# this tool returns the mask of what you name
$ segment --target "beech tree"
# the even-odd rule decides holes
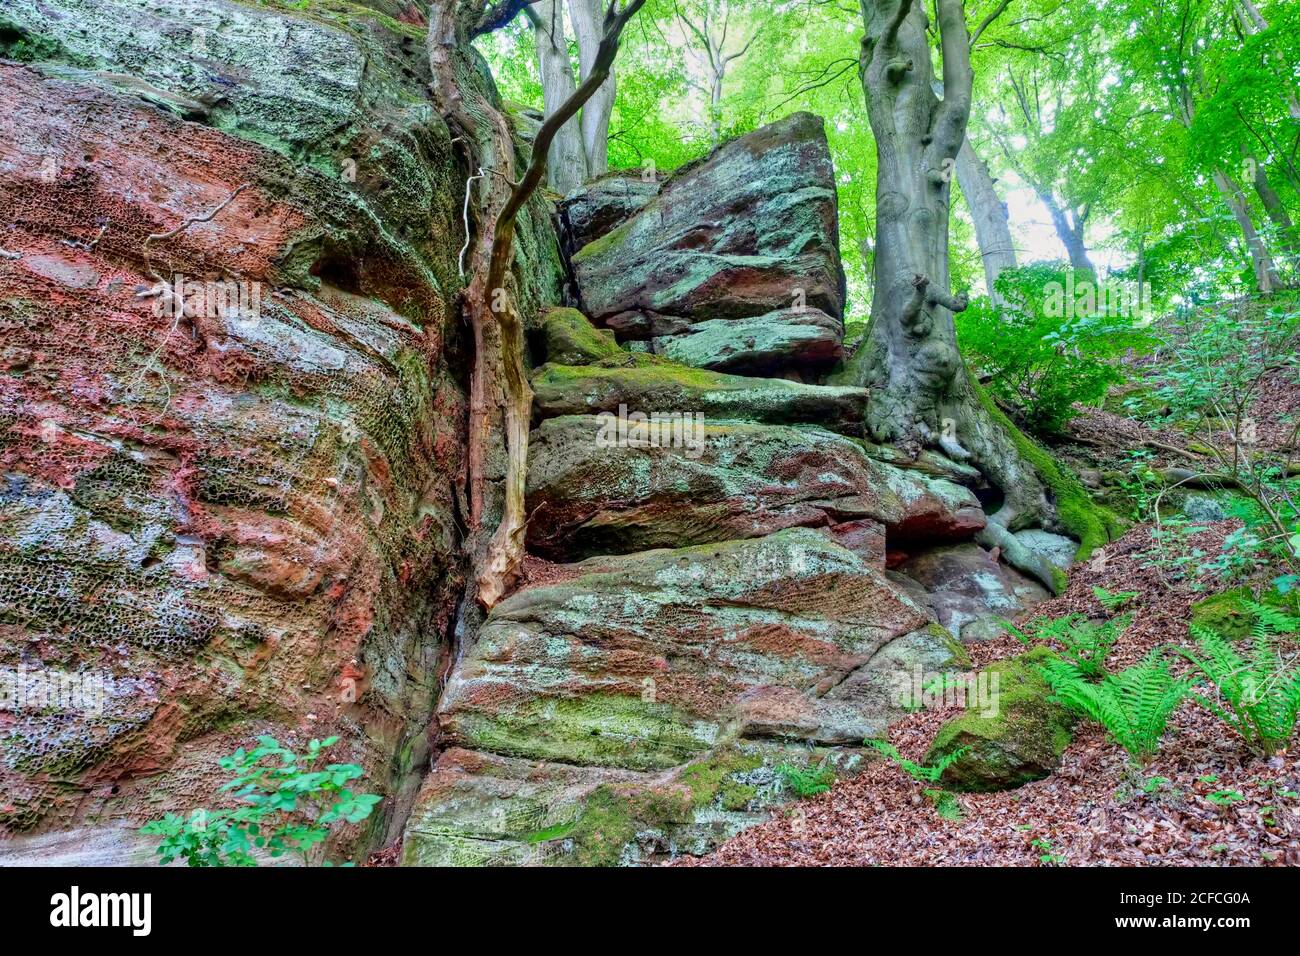
[[[543,95],[544,117],[553,115],[573,96],[576,89],[569,53],[563,0],[539,0],[524,9],[533,25],[539,72]],[[558,129],[548,155],[548,185],[560,194],[567,194],[588,179],[587,154],[578,122],[570,121]]]
[[[601,71],[603,78],[581,106],[581,133],[586,154],[588,175],[593,178],[603,175],[609,170],[608,155],[609,126],[616,94],[616,83],[611,64],[601,69],[601,59],[608,17],[602,18],[603,0],[567,0],[570,18],[578,45],[580,73],[579,80],[584,85],[594,75]]]
[[[744,56],[753,44],[761,27],[755,27],[747,39],[729,49],[730,32],[733,7],[731,0],[705,0],[685,7],[675,0],[674,10],[688,37],[695,39],[707,70],[707,83],[701,91],[706,96],[709,105],[711,140],[716,145],[722,139],[722,123],[721,108],[723,97],[723,86],[730,64]]]
[[[901,446],[915,454],[929,446],[977,467],[1007,496],[982,536],[987,545],[999,547],[1007,560],[1052,585],[1057,576],[1041,557],[1028,553],[1010,533],[1022,527],[1043,526],[1068,531],[1088,549],[1109,539],[1105,518],[1089,504],[1081,486],[1015,429],[971,380],[957,346],[953,314],[966,309],[967,297],[951,290],[949,262],[950,179],[967,132],[974,86],[963,0],[936,0],[942,69],[942,98],[936,95],[925,5],[917,0],[863,0],[864,32],[859,71],[877,151],[877,233],[872,311],[864,342],[847,369],[846,378],[871,390],[866,422],[873,438]]]
[[[986,289],[991,298],[996,296],[995,283],[1003,271],[1016,268],[1018,263],[1006,204],[998,194],[993,176],[967,136],[963,141],[956,158],[956,171],[960,189],[971,213],[985,276]]]

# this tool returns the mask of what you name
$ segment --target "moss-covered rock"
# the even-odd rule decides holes
[[[788,307],[757,316],[735,319],[709,319],[693,323],[681,334],[655,337],[652,343],[653,352],[675,361],[696,367],[753,375],[773,375],[785,371],[795,371],[806,378],[816,376],[842,359],[842,322],[818,309],[807,307]]]
[[[1241,602],[1245,598],[1249,598],[1253,595],[1249,588],[1239,588],[1220,593],[1199,601],[1193,606],[1189,623],[1207,628],[1224,637],[1235,640],[1247,636],[1250,632],[1253,617]]]
[[[916,557],[897,565],[897,570],[920,584],[941,625],[955,637],[968,642],[987,639],[1003,632],[995,620],[1010,618],[1048,599],[1049,595],[1044,587],[1007,565],[972,541],[926,549]]]
[[[990,692],[995,695],[996,706],[972,709],[943,725],[934,739],[925,759],[929,765],[964,746],[970,749],[945,771],[940,783],[955,790],[992,791],[1013,788],[1045,776],[1059,766],[1061,756],[1070,742],[1074,720],[1069,711],[1051,699],[1052,692],[1038,669],[1052,654],[1046,647],[1037,649],[988,667],[976,679],[987,680]]]
[[[772,768],[788,758],[785,748],[748,744],[738,747],[724,747],[671,772],[655,775],[530,761],[453,749],[442,754],[416,800],[403,840],[403,865],[556,865],[606,866],[634,864],[684,853],[701,854],[742,829],[762,820],[771,806],[785,799]]]
[[[581,312],[571,308],[558,307],[547,310],[539,320],[541,338],[545,361],[570,366],[580,366],[622,354],[611,331],[594,327]]]
[[[339,733],[337,760],[362,764],[385,801],[373,819],[379,839],[388,813],[400,815],[427,762],[425,735],[439,686],[445,633],[463,584],[455,499],[466,411],[462,327],[456,316],[465,175],[445,123],[430,107],[422,30],[346,0],[261,4],[213,0],[11,0],[0,11],[0,214],[9,253],[0,277],[0,316],[8,374],[0,378],[0,668],[17,667],[38,645],[46,669],[106,671],[117,683],[99,715],[24,710],[0,735],[0,829],[78,827],[88,813],[105,824],[209,803],[215,762],[259,733]],[[536,198],[520,223],[516,261],[517,305],[527,320],[558,294],[561,265],[545,202]],[[185,335],[164,307],[173,280],[187,282]]]
[[[796,304],[817,307],[838,320],[846,297],[839,255],[835,176],[821,118],[805,113],[797,113],[717,147],[709,156],[678,169],[639,212],[572,255],[572,264],[585,309],[595,320],[636,309],[695,319],[727,319],[758,315]]]
[[[817,527],[870,518],[882,529],[909,524],[934,497],[926,497],[927,479],[916,473],[904,473],[871,460],[853,440],[820,428],[693,420],[629,425],[625,439],[618,435],[614,417],[564,416],[543,422],[531,438],[527,496],[529,548],[550,560],[574,560],[598,554],[614,554],[759,536],[789,527]]]
[[[613,171],[587,184],[581,189],[557,204],[557,212],[562,232],[568,248],[575,251],[602,237],[637,213],[657,195],[662,181],[660,175],[647,175],[644,169],[635,168]]]
[[[1193,605],[1189,623],[1207,628],[1231,640],[1242,640],[1250,635],[1255,618],[1244,602],[1252,600],[1277,607],[1292,614],[1300,614],[1300,592],[1293,591],[1284,596],[1273,590],[1269,590],[1260,595],[1247,585],[1205,598]]]
[[[693,368],[649,354],[629,352],[582,366],[544,365],[533,375],[534,411],[539,418],[603,412],[638,411],[647,414],[700,413],[710,419],[783,423],[812,422],[836,431],[851,431],[859,428],[868,396],[866,389],[842,386],[816,386],[779,379],[754,378]]]

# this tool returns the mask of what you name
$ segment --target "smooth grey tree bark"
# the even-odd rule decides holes
[[[726,52],[732,9],[730,0],[721,0],[721,24],[717,23],[718,15],[711,15],[710,4],[706,2],[701,10],[698,23],[679,4],[675,4],[675,12],[678,18],[699,43],[704,53],[709,73],[708,87],[704,90],[709,100],[712,142],[716,146],[721,140],[721,107],[724,83],[728,68],[733,61],[745,55],[761,29],[761,25],[741,47],[730,53]]]
[[[1216,187],[1242,231],[1248,251],[1251,257],[1257,288],[1262,294],[1269,294],[1281,287],[1276,267],[1268,248],[1257,230],[1252,217],[1248,199],[1242,187],[1224,170],[1216,169],[1213,176]]]
[[[1004,270],[1016,268],[1018,264],[1016,252],[1009,226],[1008,210],[995,188],[995,182],[986,164],[975,150],[968,135],[963,141],[956,158],[956,172],[960,188],[974,222],[977,243],[982,259],[986,285],[990,298],[997,302],[999,298],[995,290],[996,280]]]
[[[576,89],[571,66],[562,0],[538,0],[524,9],[534,29],[535,44],[543,95],[545,117],[552,116],[560,106],[572,97]],[[558,193],[567,194],[584,183],[588,177],[587,160],[579,120],[573,119],[566,123],[557,133],[548,153],[548,185]]]
[[[1058,200],[1053,182],[1034,175],[1017,159],[1017,153],[1004,134],[997,134],[998,143],[1008,163],[1033,190],[1048,211],[1058,237],[1067,252],[1067,256],[1074,270],[1094,275],[1096,270],[1087,253],[1085,229],[1090,207],[1086,204],[1079,208]],[[1037,82],[1019,77],[1013,69],[1009,69],[1007,74],[1023,120],[1025,134],[1034,144],[1042,137],[1044,130],[1043,110],[1039,99]],[[1062,105],[1058,95],[1057,110]]]
[[[976,465],[1006,497],[979,539],[988,547],[998,547],[1007,560],[1056,589],[1060,578],[1045,560],[1024,548],[1011,533],[1019,528],[1035,526],[1064,530],[1084,542],[1085,549],[1107,540],[1110,530],[1078,485],[1063,474],[1045,453],[1037,451],[973,384],[957,347],[953,314],[966,308],[966,297],[951,292],[948,253],[952,169],[967,132],[973,84],[963,0],[936,0],[943,65],[942,100],[935,93],[923,0],[861,0],[866,29],[860,53],[860,74],[877,151],[877,230],[872,311],[864,342],[840,378],[870,389],[866,421],[871,437],[917,454],[925,447],[936,447],[955,459]]]
[[[951,385],[965,372],[956,345],[952,314],[965,308],[965,298],[953,296],[949,288],[948,243],[951,170],[964,137],[969,115],[972,81],[961,0],[939,0],[945,67],[942,102],[933,92],[925,8],[912,0],[862,0],[866,28],[859,67],[877,150],[877,225],[872,312],[864,347],[854,356],[855,377],[874,391],[868,419],[875,438],[918,447],[937,444],[944,433],[942,407]]]
[[[1067,210],[1058,202],[1050,189],[1035,187],[1041,200],[1048,209],[1058,236],[1065,247],[1071,265],[1075,270],[1095,275],[1096,269],[1087,252],[1085,229],[1090,210],[1090,206],[1085,206],[1080,210]]]
[[[587,172],[590,177],[598,177],[608,172],[608,131],[616,94],[616,78],[612,69],[608,78],[584,105],[581,114],[581,134],[587,161]],[[602,0],[568,0],[569,16],[579,48],[580,82],[585,82],[591,73],[601,41],[604,10]]]
[[[1217,190],[1232,214],[1242,232],[1251,261],[1258,291],[1264,294],[1271,294],[1281,286],[1276,267],[1267,246],[1254,223],[1248,199],[1243,189],[1221,166],[1213,171],[1213,180]],[[1199,69],[1195,74],[1182,76],[1179,86],[1173,92],[1174,111],[1177,119],[1186,130],[1192,130],[1196,112],[1192,83],[1199,82]]]

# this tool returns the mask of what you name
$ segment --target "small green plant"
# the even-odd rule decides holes
[[[1100,586],[1093,586],[1093,594],[1106,611],[1112,613],[1122,608],[1139,595],[1137,591],[1112,592]]]
[[[1249,651],[1241,652],[1232,642],[1210,627],[1193,622],[1190,629],[1197,642],[1199,654],[1185,649],[1182,653],[1214,688],[1213,696],[1194,692],[1195,699],[1222,720],[1256,752],[1269,756],[1286,747],[1293,733],[1300,710],[1300,667],[1296,663],[1297,653],[1285,656],[1278,638],[1295,634],[1300,628],[1300,620],[1277,608],[1254,601],[1244,601],[1243,605],[1253,616]]]
[[[1148,795],[1153,795],[1164,788],[1172,782],[1169,778],[1162,776],[1151,776],[1144,781],[1141,788],[1144,793]]]
[[[941,757],[934,765],[928,766],[921,765],[902,757],[896,747],[887,741],[872,739],[865,742],[897,765],[916,781],[928,783],[937,783],[945,771],[968,751],[970,747],[961,747]]]
[[[1171,673],[1169,663],[1154,650],[1144,661],[1113,675],[1105,675],[1099,683],[1091,683],[1074,663],[1059,658],[1045,663],[1040,669],[1058,699],[1066,706],[1101,724],[1113,740],[1125,749],[1136,762],[1144,763],[1156,754],[1170,716],[1188,693],[1194,681],[1176,679]]]
[[[961,806],[954,793],[940,789],[928,788],[923,791],[925,795],[931,802],[935,808],[937,815],[942,819],[953,822],[959,821],[965,817]]]
[[[1041,851],[1039,859],[1041,864],[1048,865],[1059,865],[1064,863],[1064,857],[1054,852],[1054,848],[1052,843],[1049,839],[1043,838],[1037,838],[1031,841],[1031,846],[1036,849]]]
[[[1240,791],[1228,789],[1219,790],[1207,795],[1206,799],[1217,806],[1228,806],[1237,802],[1243,801],[1245,797]]]
[[[181,857],[192,867],[257,866],[259,852],[276,859],[291,852],[300,856],[306,865],[319,861],[331,827],[343,823],[356,824],[367,818],[382,798],[376,795],[355,794],[344,785],[363,776],[362,768],[353,764],[330,764],[318,768],[325,750],[337,743],[338,737],[310,741],[306,755],[297,755],[270,736],[261,736],[252,750],[241,749],[219,761],[221,768],[237,775],[218,789],[242,804],[233,809],[195,810],[187,818],[170,813],[141,827],[143,833],[163,837],[157,851],[165,865]]]
[[[1282,562],[1291,576],[1300,573],[1300,535],[1295,534],[1300,511],[1289,467],[1293,456],[1281,456],[1269,442],[1260,442],[1253,414],[1257,399],[1269,379],[1281,375],[1293,379],[1300,368],[1300,312],[1293,295],[1278,299],[1226,298],[1214,305],[1180,308],[1161,325],[1161,360],[1148,368],[1153,392],[1162,411],[1155,425],[1164,428],[1174,425],[1196,439],[1201,480],[1233,489],[1251,501],[1254,517],[1246,517],[1247,528],[1205,565],[1208,570],[1230,579],[1240,579],[1273,558]],[[1288,445],[1294,446],[1300,431],[1300,423],[1292,430]]]
[[[1014,409],[1033,430],[1056,434],[1076,412],[1074,405],[1099,403],[1110,386],[1123,380],[1117,359],[1129,348],[1145,346],[1149,338],[1139,327],[1137,319],[1103,303],[1077,304],[1062,309],[1061,292],[1076,285],[1068,269],[1050,263],[1004,270],[996,282],[997,301],[980,298],[955,317],[958,343],[969,364],[979,370],[993,396]],[[1091,280],[1078,277],[1079,289]]]
[[[835,769],[824,762],[814,767],[799,768],[789,764],[781,764],[775,768],[776,773],[780,776],[785,786],[802,799],[828,792],[835,781]]]
[[[1029,623],[1023,631],[1007,621],[1003,624],[1021,643],[1030,644],[1035,641],[1053,644],[1061,647],[1066,658],[1075,665],[1083,676],[1089,679],[1098,679],[1105,673],[1104,662],[1111,649],[1132,620],[1131,615],[1123,615],[1101,623],[1091,621],[1078,614],[1071,614],[1056,618],[1040,618]]]
[[[934,765],[924,766],[904,758],[892,744],[882,740],[869,740],[864,742],[892,761],[917,782],[937,784],[945,770],[958,760],[968,751],[970,747],[961,747],[941,757]],[[949,821],[959,821],[964,817],[961,805],[954,794],[937,787],[923,788],[924,795],[930,800],[940,818]]]
[[[1128,452],[1129,472],[1119,480],[1120,489],[1131,499],[1129,517],[1137,521],[1147,521],[1156,509],[1164,486],[1162,478],[1152,467],[1151,463],[1153,456],[1151,452],[1144,450]]]

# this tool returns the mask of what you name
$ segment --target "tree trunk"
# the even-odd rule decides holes
[[[581,109],[581,131],[587,162],[588,175],[594,178],[608,173],[608,133],[616,92],[615,76],[612,69],[608,78]],[[601,40],[603,12],[602,0],[568,0],[570,18],[579,46],[580,82],[584,82],[591,74]]]
[[[953,458],[975,464],[1006,496],[980,540],[1001,548],[1006,559],[1058,589],[1061,576],[1042,559],[1028,552],[1010,533],[1019,527],[1040,526],[1065,530],[1081,541],[1081,555],[1109,539],[1110,527],[1091,504],[1082,488],[1015,428],[971,381],[956,344],[953,313],[966,308],[965,296],[953,296],[949,287],[948,241],[951,169],[966,135],[973,83],[962,0],[937,0],[944,69],[942,102],[934,92],[925,8],[920,0],[863,0],[866,31],[861,48],[860,73],[877,150],[877,235],[872,312],[864,343],[847,368],[845,378],[871,390],[866,422],[874,440],[894,443],[915,455],[925,446],[937,447]]]
[[[974,221],[977,242],[983,263],[986,285],[990,298],[995,302],[1000,301],[995,289],[996,280],[1003,270],[1016,268],[1018,264],[1010,229],[1007,207],[997,194],[994,182],[986,164],[975,151],[968,137],[963,140],[956,158],[956,172],[961,191]]]
[[[1252,261],[1258,291],[1263,294],[1271,294],[1281,286],[1271,255],[1257,231],[1252,218],[1248,200],[1242,188],[1222,169],[1216,169],[1214,173],[1215,184],[1231,211],[1243,233]]]
[[[1058,236],[1065,247],[1072,269],[1095,276],[1096,270],[1087,253],[1085,234],[1086,216],[1064,210],[1056,200],[1050,191],[1039,191],[1039,197],[1048,209]]]
[[[1255,35],[1269,28],[1268,22],[1262,15],[1257,5],[1251,0],[1240,0],[1240,6],[1236,8],[1243,31],[1248,35]],[[1294,119],[1300,119],[1300,99],[1293,90],[1287,94],[1287,103],[1290,116]],[[1277,65],[1280,74],[1286,75],[1288,66],[1280,61]]]
[[[503,257],[497,226],[503,212],[513,203],[516,168],[514,139],[504,113],[482,85],[469,43],[476,6],[451,0],[431,0],[429,11],[428,52],[432,76],[431,91],[435,103],[466,150],[467,166],[473,174],[466,186],[470,193],[476,231],[467,249],[461,307],[473,337],[474,361],[471,373],[467,445],[468,557],[472,565],[479,603],[489,609],[509,587],[509,567],[503,574],[502,532],[509,544],[519,535],[506,527],[512,518],[522,521],[522,492],[529,409],[518,407],[527,395],[517,387],[523,347],[509,265],[513,250],[513,218],[506,219],[506,253]],[[504,484],[501,501],[488,501],[489,491]],[[520,419],[524,422],[522,444],[519,440]],[[505,434],[505,443],[493,438]]]
[[[1292,261],[1292,270],[1300,265],[1300,247],[1293,220],[1277,192],[1272,188],[1264,165],[1252,156],[1247,156],[1253,170],[1253,185],[1267,215],[1277,229],[1282,247]]]
[[[569,54],[562,0],[538,0],[531,6],[525,8],[534,29],[536,50],[543,93],[544,114],[550,116],[575,93],[575,86]],[[548,154],[548,185],[557,192],[567,194],[584,183],[588,177],[586,153],[579,122],[575,120],[568,123],[558,132]]]
[[[525,492],[532,393],[524,364],[524,336],[513,272],[515,226],[519,212],[545,176],[549,150],[559,132],[595,94],[610,74],[623,28],[646,0],[628,0],[620,11],[612,3],[599,25],[600,35],[588,76],[539,128],[527,168],[516,184],[514,139],[500,106],[477,80],[480,75],[468,41],[476,34],[504,25],[523,5],[506,4],[484,11],[477,3],[431,0],[429,16],[428,52],[433,80],[430,89],[448,124],[459,134],[453,140],[465,142],[469,169],[478,168],[478,173],[468,178],[467,191],[478,181],[477,236],[468,245],[469,280],[460,298],[476,350],[471,374],[467,466],[470,535],[466,546],[473,564],[477,603],[488,611],[503,598],[516,581],[523,559],[526,528]],[[503,431],[506,439],[499,524],[490,536],[485,527],[488,451],[493,433]]]
[[[489,443],[494,424],[501,422],[504,411],[503,393],[499,383],[501,348],[499,328],[490,315],[487,284],[493,241],[493,224],[510,196],[510,183],[515,177],[515,146],[506,118],[474,79],[479,68],[469,55],[470,6],[453,0],[431,0],[427,44],[432,75],[431,92],[436,106],[465,146],[471,180],[466,184],[477,230],[468,247],[463,271],[468,281],[461,295],[461,306],[471,330],[474,346],[474,363],[471,373],[466,477],[471,557],[485,549],[484,525],[488,504],[486,497]]]
[[[713,69],[710,91],[710,114],[712,145],[716,146],[720,144],[722,137],[721,107],[722,101],[723,83],[725,72],[725,65],[720,61]]]

